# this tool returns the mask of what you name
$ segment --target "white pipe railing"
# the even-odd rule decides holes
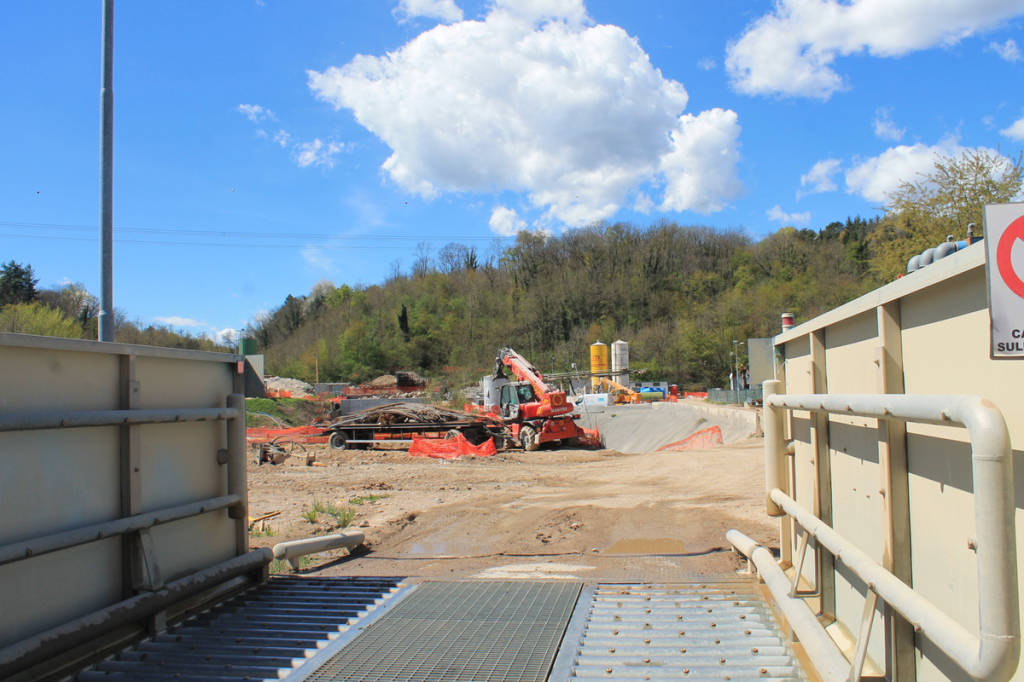
[[[868,585],[869,589],[912,624],[917,632],[937,646],[973,679],[1006,682],[1016,670],[1020,652],[1020,635],[1014,515],[1013,470],[1009,436],[1003,416],[992,402],[976,396],[948,395],[778,395],[779,382],[765,381],[764,415],[766,455],[766,510],[770,515],[789,514],[805,531]],[[971,445],[976,534],[979,634],[973,634],[790,497],[786,491],[785,445],[782,436],[786,409],[967,427]],[[768,584],[783,610],[791,610],[796,602],[788,594],[788,585],[780,593]],[[734,541],[737,548],[749,556],[754,549]],[[856,679],[853,666],[849,678]]]

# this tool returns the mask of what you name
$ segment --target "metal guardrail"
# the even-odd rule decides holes
[[[976,396],[948,395],[777,395],[780,382],[767,380],[764,385],[766,508],[770,516],[791,516],[817,544],[843,563],[867,585],[867,595],[853,660],[848,662],[814,618],[805,602],[795,596],[790,581],[768,551],[734,529],[726,535],[732,544],[755,564],[785,615],[790,619],[809,656],[826,680],[859,680],[864,661],[878,597],[910,623],[918,634],[931,641],[972,679],[1005,682],[1014,674],[1021,654],[1014,513],[1013,468],[1009,436],[1003,416],[992,402]],[[787,469],[783,419],[787,409],[944,425],[961,425],[968,429],[972,451],[979,608],[979,633],[975,635],[787,495]],[[801,549],[794,580],[800,576],[803,553]]]
[[[758,402],[762,400],[762,387],[756,386],[748,389],[738,390],[730,390],[715,388],[708,388],[708,401],[715,403],[741,404]]]

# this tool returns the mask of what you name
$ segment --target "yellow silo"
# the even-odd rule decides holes
[[[607,345],[599,341],[597,341],[590,346],[590,373],[609,372],[609,349]],[[597,390],[600,384],[600,378],[595,376],[591,378],[592,384],[592,389]]]

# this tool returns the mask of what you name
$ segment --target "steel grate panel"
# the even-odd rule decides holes
[[[597,680],[645,680],[668,679],[707,680],[806,680],[805,676],[787,644],[770,609],[751,581],[723,581],[670,585],[598,585],[586,603],[581,598],[551,679]]]
[[[434,582],[422,584],[404,600],[380,618],[306,679],[316,682],[364,681],[369,682],[464,682],[519,681],[544,682],[581,589],[580,583],[525,582]]]
[[[275,679],[299,666],[399,591],[403,587],[400,578],[326,578],[274,577],[268,582],[225,601],[78,673],[76,679],[85,682],[96,680],[205,680]]]

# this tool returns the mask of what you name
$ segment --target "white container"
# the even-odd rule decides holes
[[[629,377],[628,371],[629,367],[629,360],[628,343],[622,340],[617,340],[611,344],[611,369],[613,373],[613,380],[622,385],[628,385]]]

